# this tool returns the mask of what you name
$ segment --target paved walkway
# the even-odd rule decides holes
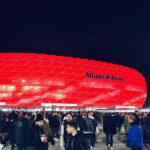
[[[90,150],[108,150],[108,149],[105,143],[104,138],[105,140],[105,135],[104,134],[100,134],[97,139],[97,143],[98,142],[95,146],[95,147]],[[122,142],[117,140],[116,136],[114,136],[114,143],[113,150],[128,150],[128,149],[125,144],[125,143]],[[50,145],[50,146],[49,150],[60,150],[59,143],[58,141],[55,147],[54,147]]]
[[[107,146],[106,146],[104,141],[105,137],[105,135],[104,134],[100,134],[97,139],[97,143],[98,142],[95,146],[95,148],[90,149],[92,150],[108,150]],[[117,140],[116,136],[114,136],[114,143],[113,150],[128,150],[128,149],[125,144],[125,143],[122,142]],[[49,148],[49,150],[61,150],[59,146],[59,141],[57,141],[55,146],[50,145]],[[4,150],[10,150],[9,146],[8,145],[5,149],[4,147]]]

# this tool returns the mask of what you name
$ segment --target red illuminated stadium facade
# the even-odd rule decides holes
[[[91,60],[84,59],[50,55],[40,54],[14,53],[0,53],[0,103],[4,107],[24,107],[33,108],[42,106],[47,105],[62,106],[66,107],[68,106],[86,108],[84,107],[113,108],[117,106],[132,106],[136,108],[142,107],[146,99],[147,94],[147,90],[146,83],[144,77],[140,73],[133,69],[126,67],[109,63]]]

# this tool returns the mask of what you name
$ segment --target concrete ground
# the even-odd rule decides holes
[[[96,143],[95,147],[90,150],[108,150],[108,149],[105,143],[105,135],[102,133],[98,135],[97,140],[98,143]],[[126,143],[121,142],[123,141],[118,141],[115,135],[114,137],[114,143],[113,150],[128,150],[128,149],[125,144]],[[59,141],[57,141],[55,145],[55,146],[50,145],[49,148],[49,150],[61,150],[59,146]],[[8,146],[3,149],[4,150],[10,150],[9,144]],[[126,137],[122,136],[122,140],[124,140],[124,138]]]
[[[108,148],[105,143],[105,135],[104,134],[100,134],[97,138],[97,142],[99,143],[96,143],[95,147],[90,150],[108,150]],[[127,148],[125,143],[122,142],[117,140],[116,136],[114,136],[114,143],[113,150],[128,150],[128,148]],[[55,148],[55,146],[51,146],[51,144],[49,150],[60,150],[59,143],[58,141]],[[123,135],[123,139],[124,141],[124,137]]]

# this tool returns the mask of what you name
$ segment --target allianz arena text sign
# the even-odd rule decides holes
[[[117,77],[113,75],[107,74],[103,75],[105,74],[97,74],[93,73],[89,72],[91,73],[87,72],[86,73],[86,77],[91,78],[99,79],[110,80],[123,81],[124,81],[124,78],[122,77]]]
[[[117,106],[132,106],[136,108],[140,108],[144,104],[147,94],[147,90],[146,83],[144,77],[140,73],[133,69],[126,67],[114,64],[98,61],[84,59],[50,55],[40,54],[14,53],[0,53],[0,105],[7,107],[38,107],[42,106],[73,107],[87,108],[91,107],[106,108],[114,108]]]

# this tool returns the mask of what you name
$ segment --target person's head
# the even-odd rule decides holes
[[[147,116],[150,117],[150,113],[147,113]]]
[[[23,118],[21,117],[26,118],[27,113],[23,111],[19,113],[19,117],[21,118]]]
[[[81,116],[81,112],[79,110],[76,114],[77,116]]]
[[[87,113],[83,113],[82,116],[83,118],[87,118]]]
[[[136,110],[135,113],[137,115],[139,115],[139,111]]]
[[[128,121],[129,123],[133,123],[136,122],[136,117],[133,115],[129,115],[128,117]]]
[[[67,129],[66,129],[68,134],[72,134],[71,135],[76,131],[77,131],[78,127],[76,123],[77,122],[71,121],[70,122],[69,121],[67,125]]]
[[[36,124],[41,127],[42,125],[43,127],[43,121],[44,123],[43,116],[40,114],[39,113],[36,117]]]
[[[65,118],[67,121],[71,121],[72,119],[72,114],[71,113],[67,113],[65,116]]]
[[[88,116],[93,116],[95,114],[92,112],[88,112]]]
[[[53,116],[57,116],[59,114],[57,112],[53,112]]]

